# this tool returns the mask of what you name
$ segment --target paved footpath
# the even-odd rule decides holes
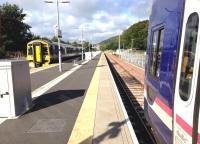
[[[0,144],[75,144],[126,144],[138,144],[137,139],[134,132],[114,82],[107,62],[103,53],[101,57],[97,56],[79,69],[74,72],[33,101],[34,107],[28,112],[16,120],[8,120],[0,125]],[[45,84],[46,82],[61,76],[66,73],[71,71],[72,65],[65,65],[66,70],[62,74],[57,73],[56,67],[51,68],[31,75],[32,83],[32,90],[36,90],[41,86]]]
[[[67,71],[71,70],[74,66],[73,61],[75,59],[70,59],[72,60],[63,61],[62,66],[62,70],[64,71],[60,72],[59,73],[59,68],[58,64],[52,64],[48,67],[43,67],[37,68],[40,70],[34,69],[36,68],[30,70],[31,76],[31,83],[32,91],[33,91],[38,88],[42,86],[48,82],[56,78],[61,75]],[[80,64],[82,61],[77,62]]]
[[[100,56],[98,56],[86,64],[56,85],[50,89],[41,96],[33,101],[34,107],[28,112],[22,116],[18,119],[12,120],[7,120],[0,125],[0,144],[66,144],[69,138],[81,106],[84,99],[85,93],[88,88],[90,82],[98,61]],[[44,73],[43,75],[50,73],[49,68],[48,70],[42,71],[34,74],[39,78]],[[33,89],[38,88],[35,85]],[[42,84],[36,84],[39,86]],[[50,78],[53,79],[53,76]],[[51,68],[53,69],[57,67]],[[40,73],[41,75],[38,75]]]

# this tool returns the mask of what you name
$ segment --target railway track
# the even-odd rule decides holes
[[[106,57],[112,73],[117,86],[121,97],[127,112],[130,120],[135,132],[138,139],[139,143],[144,144],[152,144],[156,143],[152,133],[151,129],[146,120],[144,114],[144,104],[143,89],[144,89],[143,85],[139,82],[131,75],[124,69],[119,66],[111,57],[106,56]]]

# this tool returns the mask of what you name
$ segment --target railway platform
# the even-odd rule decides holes
[[[34,107],[29,111],[17,119],[7,120],[0,124],[0,135],[1,143],[6,144],[41,144],[39,143],[48,144],[63,144],[67,143],[72,144],[89,144],[93,143],[96,144],[100,143],[127,144],[138,143],[134,132],[122,102],[104,54],[101,54],[90,61],[80,62],[77,66],[73,66],[73,63],[67,63],[64,65],[65,69],[63,73],[59,74],[56,73],[57,66],[56,65],[44,70],[35,71],[31,74],[32,94],[34,98]],[[37,81],[41,80],[41,82]]]
[[[124,108],[118,92],[113,80],[108,64],[104,55],[102,55],[100,60],[98,64],[92,80],[81,109],[75,125],[68,143],[72,144],[77,143],[88,143],[88,144],[92,143],[96,144],[101,143],[105,143],[122,144],[120,143],[129,144],[133,144],[136,138],[129,120]]]

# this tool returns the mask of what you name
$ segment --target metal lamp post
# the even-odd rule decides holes
[[[91,59],[92,59],[92,46],[91,48],[92,42],[92,38],[93,36],[91,32],[88,32],[89,37],[88,35],[89,47],[89,51]]]
[[[84,41],[83,40],[84,34],[84,30],[88,29],[88,28],[84,26],[80,28],[81,30],[81,37],[82,51],[82,60],[84,60],[84,45],[83,47]]]
[[[72,28],[75,29],[80,29],[81,31],[81,47],[82,51],[81,49],[82,53],[82,60],[84,60],[84,49],[83,44],[84,44],[83,40],[84,30],[88,28],[85,27],[82,27],[78,28]]]
[[[83,27],[81,30],[81,38],[82,50],[82,62],[84,58],[83,57]]]
[[[62,58],[61,54],[60,39],[62,37],[60,28],[59,17],[59,3],[70,3],[70,1],[65,1],[59,2],[58,0],[56,1],[57,7],[57,28],[56,33],[58,41],[59,55],[59,71],[62,72],[62,59],[61,56]],[[43,1],[46,3],[55,3],[52,1]]]
[[[121,54],[121,45],[120,41],[121,41],[120,35],[119,33],[119,37],[118,46],[119,54]]]

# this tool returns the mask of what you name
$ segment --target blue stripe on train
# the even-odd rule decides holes
[[[145,115],[147,119],[147,120],[154,130],[155,131],[157,135],[157,139],[159,139],[163,144],[163,142],[167,144],[172,143],[173,139],[173,135],[172,131],[168,128],[156,114],[151,107],[149,107],[147,102],[145,98],[144,101],[144,107]]]

